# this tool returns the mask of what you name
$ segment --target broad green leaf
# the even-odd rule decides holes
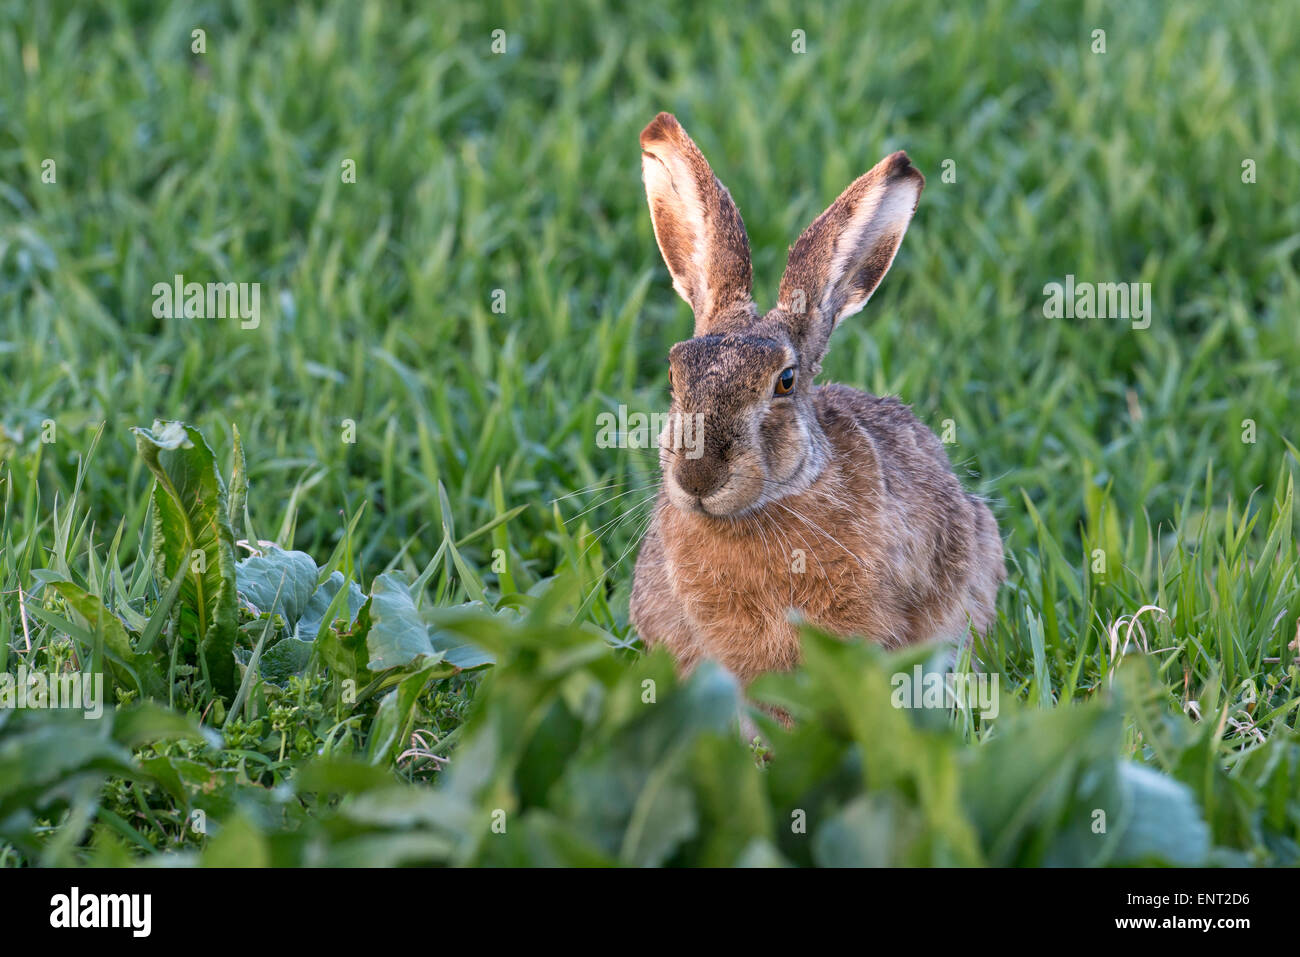
[[[15,721],[0,730],[0,816],[14,809],[15,798],[20,802],[35,798],[40,792],[69,775],[96,768],[121,772],[131,770],[132,760],[128,748],[110,736],[111,727],[105,722],[86,720],[80,713],[48,712],[26,712],[26,720]]]
[[[377,577],[372,585],[369,614],[372,622],[366,638],[369,655],[368,669],[377,672],[391,668],[407,666],[421,656],[437,655],[428,637],[428,629],[415,606],[405,583],[394,573],[386,573]]]
[[[313,559],[304,552],[284,550],[271,545],[262,555],[253,556],[236,563],[237,593],[262,613],[279,614],[291,629],[303,616],[316,589],[317,581],[317,567]]]
[[[315,590],[297,623],[297,637],[304,641],[314,641],[322,625],[324,617],[329,613],[330,607],[343,585],[344,575],[336,570]],[[366,600],[365,594],[355,582],[349,582],[344,606],[339,611],[346,611],[346,619],[349,623],[353,622]]]
[[[373,584],[369,612],[372,623],[367,634],[367,645],[370,654],[369,669],[376,672],[395,667],[406,667],[422,656],[444,659],[458,670],[481,668],[494,662],[493,656],[458,634],[428,625],[416,607],[407,585],[399,576],[390,573],[378,576]]]
[[[1122,725],[1120,713],[1096,703],[1029,712],[999,718],[998,734],[985,744],[963,752],[962,803],[979,830],[988,862],[996,866],[1022,865],[1080,866],[1103,863],[1116,830],[1096,831],[1097,810],[1113,822],[1122,821],[1127,806],[1119,784],[1115,757],[1119,753]]]
[[[93,818],[93,797],[108,776],[129,780],[147,778],[127,747],[113,737],[111,720],[86,720],[80,712],[56,711],[19,711],[0,707],[0,842],[9,842],[34,861],[52,853],[61,858],[79,841]],[[37,836],[40,817],[61,824],[45,841]]]
[[[260,663],[260,674],[265,680],[283,687],[291,676],[302,674],[309,662],[315,646],[313,642],[304,641],[291,637],[286,637],[262,652]]]
[[[321,792],[329,794],[351,794],[380,789],[387,789],[393,787],[393,777],[389,771],[358,760],[344,758],[314,759],[299,768],[293,776],[292,783],[296,793],[305,794]]]
[[[887,867],[902,864],[925,864],[929,861],[915,857],[917,846],[923,842],[926,830],[923,815],[902,800],[895,792],[885,791],[860,795],[815,830],[813,841],[813,859],[819,867]]]
[[[368,598],[358,611],[355,620],[347,627],[339,631],[329,628],[322,628],[317,634],[315,644],[325,664],[341,677],[362,681],[369,680],[367,636],[372,624],[370,616],[371,602]]]
[[[493,834],[491,839],[484,842],[482,856],[473,862],[478,866],[501,867],[613,867],[619,861],[592,843],[579,828],[544,809],[534,808],[514,818],[504,834]]]
[[[1120,764],[1120,783],[1128,806],[1126,820],[1108,863],[1122,865],[1158,864],[1191,867],[1204,866],[1210,848],[1209,831],[1189,788],[1180,782],[1151,768],[1123,760]]]
[[[737,736],[731,733],[702,735],[692,750],[689,769],[701,821],[699,832],[701,840],[693,859],[702,866],[736,866],[756,840],[769,840],[773,830],[771,809],[760,772],[748,747],[738,743]]]
[[[233,652],[237,629],[236,581],[233,531],[230,524],[226,491],[212,452],[198,429],[180,423],[156,421],[152,429],[136,428],[137,450],[155,477],[153,500],[153,545],[159,583],[170,583],[178,576],[182,577],[177,616],[179,637],[197,649],[214,693],[228,699],[236,693],[236,672]]]
[[[495,663],[495,656],[452,632],[432,629],[429,636],[431,646],[436,653],[441,653],[445,661],[463,671],[479,669]]]
[[[220,734],[212,728],[202,726],[192,717],[150,702],[145,702],[114,710],[112,737],[129,748],[137,748],[143,745],[166,740],[199,740],[208,746],[219,747],[222,742]]]
[[[697,834],[701,817],[689,775],[689,755],[702,735],[730,733],[739,705],[739,689],[732,675],[707,662],[683,685],[652,704],[642,704],[638,716],[609,739],[595,742],[587,752],[570,761],[555,792],[568,821],[590,837],[591,842],[630,866],[663,865],[680,846]],[[641,697],[638,684],[625,683],[623,693]]]
[[[270,853],[266,840],[252,819],[241,812],[220,823],[220,828],[214,836],[210,838],[201,856],[201,865],[205,867],[226,868],[253,868],[271,866]]]

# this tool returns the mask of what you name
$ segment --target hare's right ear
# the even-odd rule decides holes
[[[786,314],[802,353],[816,369],[825,352],[831,333],[841,320],[861,310],[889,269],[916,208],[925,181],[921,173],[912,166],[905,152],[894,152],[854,182],[803,233],[792,248],[780,288],[778,305]]]
[[[748,239],[740,214],[726,189],[717,179],[700,151],[671,113],[660,113],[640,134],[643,175],[655,236],[677,292],[691,307],[695,315],[695,336],[705,335],[730,316],[749,316],[753,311],[751,296],[752,274]]]

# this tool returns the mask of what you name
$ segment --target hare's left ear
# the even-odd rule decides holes
[[[676,290],[695,313],[695,336],[700,336],[750,318],[754,311],[751,296],[751,266],[749,245],[743,221],[731,197],[690,137],[671,114],[661,113],[640,133],[643,177],[655,235]]]
[[[825,353],[830,334],[842,319],[861,310],[888,271],[916,208],[925,179],[912,165],[905,152],[894,152],[850,185],[841,196],[804,231],[792,248],[780,288],[778,307],[787,314],[801,353],[816,367]]]

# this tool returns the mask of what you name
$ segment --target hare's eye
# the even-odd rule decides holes
[[[787,395],[793,391],[796,379],[796,372],[793,366],[784,370],[777,379],[775,387],[774,394],[780,396]]]

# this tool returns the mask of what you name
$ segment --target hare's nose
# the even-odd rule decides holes
[[[678,464],[675,474],[677,484],[687,493],[699,499],[705,498],[724,484],[727,478],[727,467],[718,459],[707,457],[694,459],[685,459]]]

